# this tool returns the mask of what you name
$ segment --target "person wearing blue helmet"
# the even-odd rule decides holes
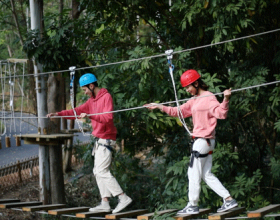
[[[107,89],[98,87],[97,79],[93,73],[86,73],[80,77],[79,82],[80,86],[84,92],[89,98],[85,103],[75,108],[76,114],[83,118],[87,117],[91,120],[92,128],[93,128],[92,135],[95,137],[96,141],[93,148],[92,155],[95,155],[93,172],[102,198],[101,203],[97,206],[89,209],[89,211],[96,212],[104,211],[110,213],[111,209],[108,198],[112,196],[119,196],[119,203],[113,211],[113,213],[117,213],[129,205],[133,200],[125,194],[117,181],[110,171],[110,167],[112,159],[112,152],[116,144],[116,137],[117,131],[113,121],[113,113],[91,115],[93,114],[113,111],[113,99]],[[69,110],[64,110],[60,112],[50,113],[46,117],[58,116],[74,116],[74,109]],[[73,117],[65,118],[70,119],[76,119]]]

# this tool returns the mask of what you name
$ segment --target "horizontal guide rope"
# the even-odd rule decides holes
[[[232,39],[219,42],[211,44],[200,46],[188,49],[173,52],[173,54],[181,53],[184,52],[191,51],[208,47],[210,47],[218,45],[236,41],[248,38],[259,36],[275,32],[280,31],[280,27],[279,29],[275,29],[273,30],[255,34],[249,35],[242,37]],[[96,68],[102,67],[119,64],[137,61],[159,57],[166,56],[166,54],[164,53],[162,54],[161,54],[145,57],[128,60],[115,62],[113,63],[103,64],[94,66],[77,68],[74,70],[82,70]],[[52,71],[34,74],[26,74],[23,76],[33,76],[37,77],[42,75],[46,75],[56,73],[68,72],[72,70],[67,69],[69,70],[64,70]],[[24,75],[22,75],[17,75],[14,77],[20,77]],[[1,78],[11,78],[7,76],[5,77],[0,77]],[[0,62],[1,64],[1,60]]]
[[[137,107],[129,108],[112,111],[99,113],[91,114],[89,114],[86,116],[102,115],[102,114],[115,113],[121,112],[134,110],[146,108],[148,106],[139,106]],[[280,79],[279,81],[275,81],[252,86],[242,88],[231,90],[232,93],[245,90],[256,88],[269,85],[280,83]],[[41,116],[43,117],[3,117],[6,119],[11,119],[18,118],[22,119],[27,118],[48,118],[45,116]],[[50,118],[73,118],[77,117],[73,115],[74,116],[54,116]],[[176,101],[168,101],[170,102],[159,103],[153,104],[156,105],[165,104],[169,104],[176,103]],[[182,102],[190,100],[192,98],[189,98],[185,99],[177,100],[180,102]],[[206,95],[208,96],[191,97],[194,98],[201,98],[211,96],[213,95]],[[215,96],[219,95],[223,95],[223,91],[219,93],[212,94]],[[152,105],[147,105],[150,106],[154,106]],[[80,116],[78,115],[77,115],[78,118]],[[0,117],[0,118],[4,118],[2,117]]]

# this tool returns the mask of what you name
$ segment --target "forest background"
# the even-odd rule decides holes
[[[59,110],[66,108],[69,101],[69,71],[65,71],[72,65],[82,69],[76,72],[76,78],[89,71],[97,76],[100,87],[107,88],[113,97],[116,110],[142,106],[147,103],[156,102],[162,103],[175,100],[174,93],[168,69],[167,57],[163,56],[101,67],[99,65],[162,54],[169,49],[176,51],[191,49],[186,52],[173,54],[174,77],[179,100],[189,97],[179,83],[180,76],[186,69],[195,69],[199,71],[212,92],[216,93],[228,88],[237,89],[280,80],[280,31],[207,47],[198,47],[273,30],[280,29],[280,0],[185,0],[158,0],[152,1],[144,0],[94,1],[78,0],[42,1],[43,29],[39,31],[30,31],[29,0],[0,0],[0,61],[11,57],[27,59],[33,57],[43,65],[45,71],[61,71],[61,73],[49,74],[49,86],[57,85],[48,96],[53,108]],[[280,91],[279,84],[240,91],[232,94],[229,113],[226,120],[219,120],[217,128],[217,142],[213,157],[213,171],[240,204],[248,209],[255,209],[271,203],[280,203],[280,114],[279,109]],[[134,206],[138,208],[160,209],[167,208],[181,208],[187,204],[187,173],[190,151],[190,137],[179,121],[158,111],[149,111],[141,107],[140,109],[120,112],[113,114],[118,131],[118,143],[124,147],[125,154],[116,153],[113,165],[113,171],[125,191],[134,198]],[[218,208],[223,201],[203,183],[200,200],[200,207]],[[27,77],[25,91],[33,103],[32,111],[36,112],[36,100],[33,77]],[[147,149],[147,158],[151,158],[151,163],[143,165],[133,155]],[[91,168],[90,147],[81,149],[80,155],[85,161],[85,166]],[[77,89],[77,106],[86,99]],[[186,118],[186,122],[191,129],[191,120]],[[221,102],[223,96],[218,97]]]

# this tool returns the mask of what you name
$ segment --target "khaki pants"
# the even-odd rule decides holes
[[[230,196],[229,192],[228,191],[221,183],[218,178],[214,176],[215,175],[211,173],[212,165],[212,155],[208,155],[207,157],[201,158],[194,158],[193,165],[191,168],[190,166],[188,170],[189,186],[189,201],[193,206],[197,206],[198,204],[200,191],[201,189],[201,179],[203,179],[210,188],[221,197],[225,199],[226,198]],[[193,146],[193,150],[198,152],[202,154],[205,154],[209,152],[214,150],[215,142],[214,138],[210,140],[212,146],[208,146],[207,142],[204,138],[200,138],[195,141],[195,142]]]
[[[98,187],[102,198],[114,196],[116,196],[122,193],[123,191],[122,189],[115,178],[111,173],[110,171],[110,167],[112,160],[112,152],[109,150],[104,146],[102,145],[108,145],[108,144],[107,140],[103,139],[99,139],[95,144],[92,155],[95,155],[93,172],[95,176]],[[110,146],[114,148],[116,142],[112,140],[110,140]]]

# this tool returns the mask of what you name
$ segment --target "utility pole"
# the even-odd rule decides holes
[[[38,119],[38,134],[47,134],[47,120],[45,117],[47,114],[47,100],[46,81],[45,76],[41,75],[43,69],[41,64],[34,59],[33,61],[34,65],[34,72],[36,84],[37,107]],[[50,180],[49,155],[49,151],[48,146],[39,145],[39,173],[40,195],[40,200],[45,204],[49,204],[50,198],[49,199],[50,191]],[[43,26],[43,0],[29,0],[30,6],[31,26],[31,30],[37,30],[42,34]]]

